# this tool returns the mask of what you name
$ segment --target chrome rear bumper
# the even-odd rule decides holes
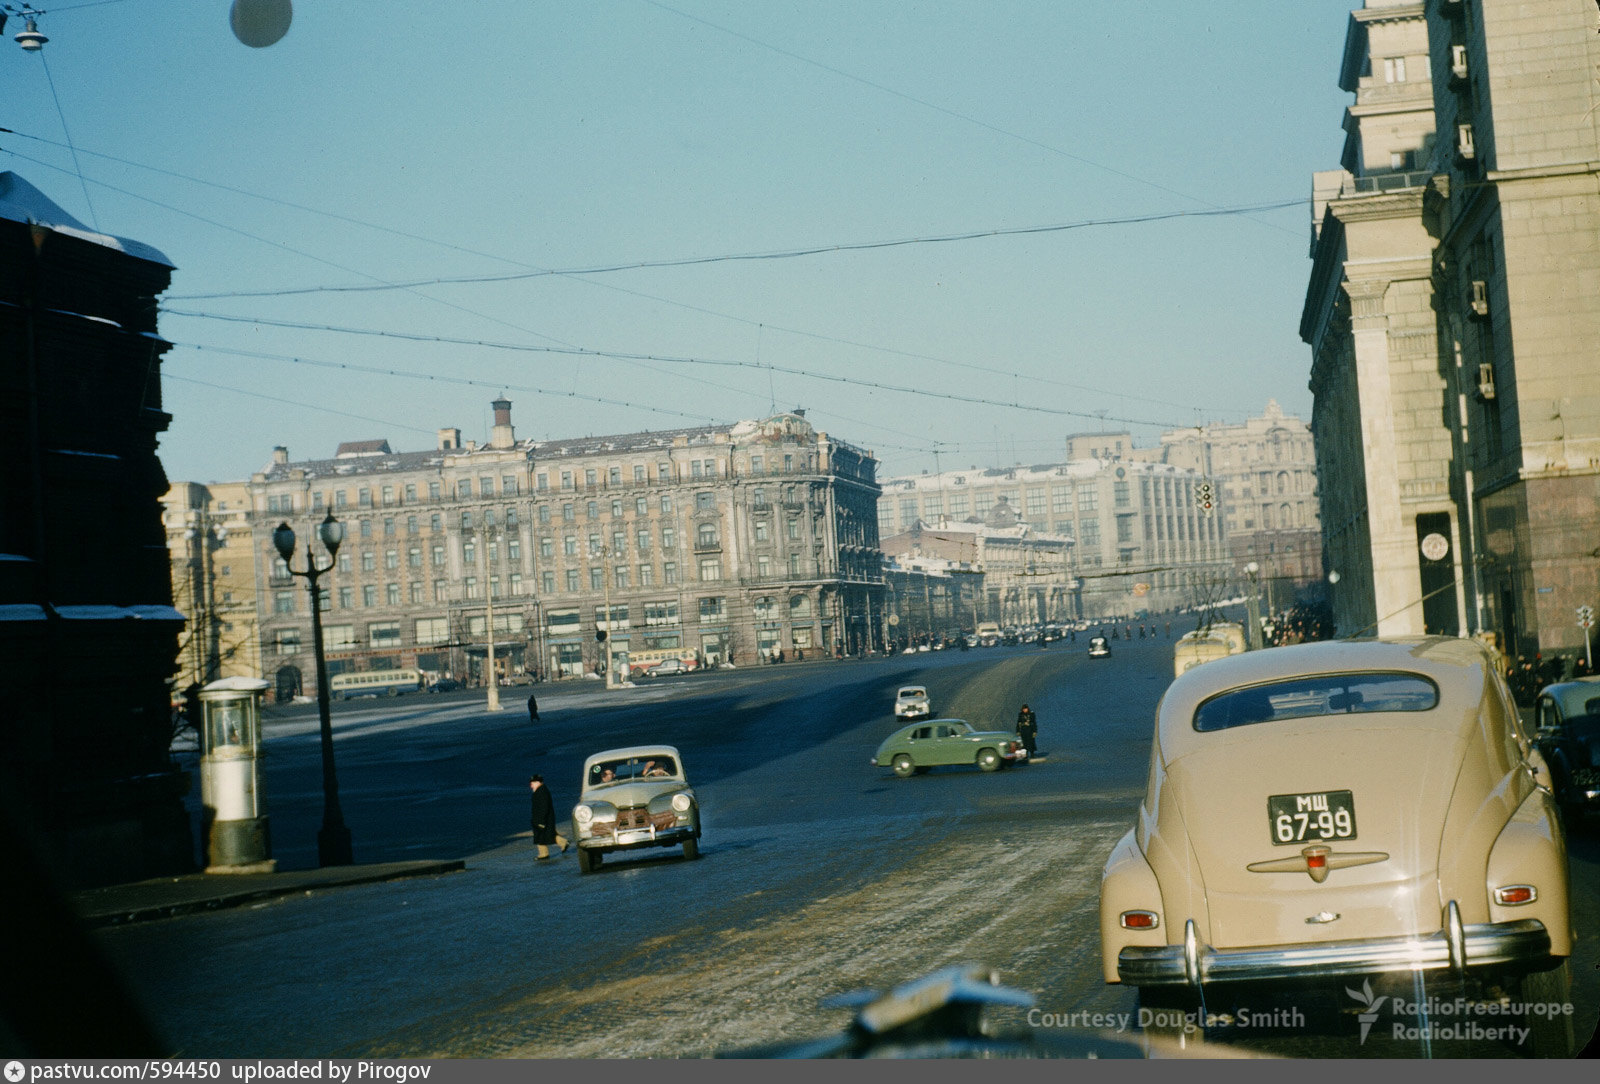
[[[1464,972],[1467,968],[1495,965],[1537,964],[1549,958],[1551,943],[1547,929],[1537,920],[1463,925],[1454,900],[1447,906],[1442,929],[1430,935],[1315,942],[1219,950],[1198,942],[1194,920],[1186,921],[1184,943],[1176,945],[1123,947],[1118,956],[1118,976],[1123,983],[1138,986],[1198,986],[1203,983],[1274,980],[1382,972],[1427,971]]]

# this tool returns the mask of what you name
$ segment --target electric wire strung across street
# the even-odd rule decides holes
[[[166,314],[223,321],[397,339],[409,341],[472,346],[508,351],[731,368],[776,372],[822,381],[977,405],[994,406],[1044,414],[1170,428],[1187,428],[1169,419],[1128,418],[1103,412],[1079,411],[1024,402],[1000,400],[823,373],[759,362],[520,344],[327,325],[171,309],[163,306],[162,311]],[[424,379],[440,379],[430,375],[306,359],[284,357],[295,363]],[[201,349],[199,345],[173,342],[178,345]],[[584,398],[573,393],[553,392],[549,393]]]
[[[1055,379],[998,370],[988,367],[749,319],[588,278],[592,270],[552,270],[391,227],[163,169],[111,155],[85,150],[85,154],[418,242],[523,268],[527,276],[561,276],[593,286],[733,322],[813,339],[975,371],[1164,406],[1181,406],[1166,400],[1128,394]],[[109,190],[308,259],[374,280],[374,286],[319,286],[287,290],[247,291],[168,295],[167,300],[207,300],[337,291],[398,289],[414,292],[419,285],[473,280],[426,280],[419,284],[388,283],[377,276],[370,275],[105,182],[86,177],[79,172],[79,177]],[[928,240],[954,240],[1063,230],[1085,226],[1152,221],[1162,218],[1246,214],[1254,210],[1279,209],[1297,205],[1304,200],[1291,200],[1255,208],[1227,208],[1051,226],[989,230]],[[815,252],[839,251],[920,243],[914,239],[817,248]],[[416,296],[532,334],[529,329],[422,294]],[[54,141],[1,127],[0,132],[59,147]],[[758,256],[692,258],[694,263],[754,258]],[[55,170],[52,164],[9,150],[16,157]],[[673,260],[650,266],[679,266]],[[1237,413],[1223,408],[1220,413]]]

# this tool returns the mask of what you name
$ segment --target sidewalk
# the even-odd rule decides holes
[[[72,892],[70,898],[81,919],[91,927],[109,926],[240,906],[258,900],[329,888],[464,871],[466,862],[459,860],[423,860],[255,874],[213,874],[197,873]]]

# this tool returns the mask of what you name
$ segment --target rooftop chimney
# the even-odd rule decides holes
[[[438,450],[442,451],[459,449],[461,445],[461,437],[459,428],[442,428],[437,431],[438,439]]]
[[[494,412],[494,423],[489,444],[492,449],[512,448],[515,444],[514,430],[510,419],[511,401],[501,397],[491,401]]]
[[[289,453],[287,447],[282,445],[273,447],[272,460],[275,465],[287,465],[289,462]]]

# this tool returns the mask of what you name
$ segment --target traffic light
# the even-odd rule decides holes
[[[1196,488],[1196,503],[1201,512],[1208,514],[1215,511],[1215,487],[1210,481],[1201,481]]]

